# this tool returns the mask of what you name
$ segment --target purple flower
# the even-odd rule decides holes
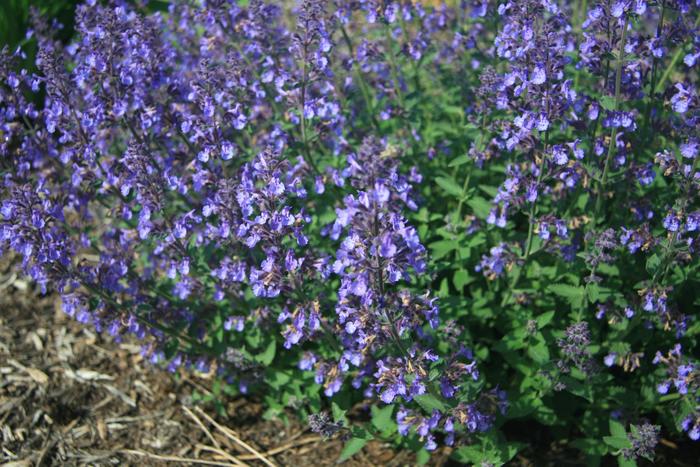
[[[617,354],[613,352],[609,354],[604,357],[604,362],[606,366],[610,367],[614,364],[617,357]]]

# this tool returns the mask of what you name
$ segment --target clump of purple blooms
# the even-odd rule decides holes
[[[632,432],[628,433],[628,438],[632,445],[632,447],[623,450],[623,455],[628,459],[637,459],[640,457],[645,457],[650,459],[654,459],[654,452],[659,440],[660,427],[646,422],[640,425],[631,425]]]
[[[326,437],[349,429],[320,407],[343,396],[368,406],[389,406],[395,431],[430,452],[441,444],[467,446],[457,459],[472,463],[470,445],[491,440],[489,429],[508,431],[508,404],[517,406],[514,418],[529,416],[546,425],[559,410],[551,390],[573,392],[587,417],[563,420],[592,435],[615,404],[635,423],[625,458],[652,457],[662,428],[645,422],[653,412],[672,414],[677,430],[700,439],[700,368],[697,359],[700,252],[700,0],[497,1],[292,1],[175,0],[162,12],[145,1],[89,0],[77,7],[74,39],[67,45],[56,40],[56,26],[34,10],[27,38],[38,47],[29,69],[25,50],[0,50],[0,253],[12,256],[43,293],[57,293],[68,316],[119,339],[128,334],[142,340],[144,357],[170,370],[210,371],[241,392],[278,391],[281,406],[309,406],[311,428]],[[634,404],[638,387],[654,379],[659,401]],[[635,383],[615,383],[620,366]],[[508,459],[484,457],[483,462],[505,463]]]

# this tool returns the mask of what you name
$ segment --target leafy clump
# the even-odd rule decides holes
[[[328,438],[341,431],[348,443],[340,458],[350,457],[374,437],[418,451],[421,463],[439,444],[451,445],[457,461],[504,464],[521,449],[518,418],[592,457],[618,454],[621,464],[652,457],[660,436],[698,440],[700,427],[697,325],[700,214],[698,61],[700,8],[690,1],[490,1],[402,2],[305,0],[298,3],[214,1],[135,2],[90,0],[76,9],[75,36],[67,45],[55,39],[60,26],[35,10],[28,42],[36,45],[35,72],[19,69],[26,51],[4,49],[0,55],[0,146],[1,186],[0,247],[21,257],[21,266],[44,293],[59,293],[65,313],[119,339],[130,333],[143,341],[143,355],[173,372],[180,368],[217,374],[217,391],[262,394],[271,417],[290,407],[309,417],[310,427]]]

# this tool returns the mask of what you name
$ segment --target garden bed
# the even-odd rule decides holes
[[[287,423],[262,419],[263,406],[251,398],[233,398],[223,401],[226,415],[217,415],[213,405],[192,405],[192,393],[210,393],[212,381],[187,372],[172,375],[143,361],[139,346],[130,339],[117,343],[64,316],[54,296],[40,297],[28,288],[28,284],[10,271],[0,274],[0,407],[0,462],[16,466],[51,465],[167,465],[182,464],[203,465],[207,462],[219,462],[211,465],[234,465],[233,457],[248,465],[266,465],[206,419],[210,416],[274,465],[333,465],[343,447],[342,440],[322,440],[292,415]],[[344,465],[411,465],[412,452],[399,453],[375,441]],[[227,454],[216,454],[214,448]]]

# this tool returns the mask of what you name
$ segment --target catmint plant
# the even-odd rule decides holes
[[[640,458],[669,460],[666,439],[685,450],[700,438],[700,380],[697,354],[700,218],[700,103],[697,68],[700,56],[700,3],[695,0],[496,1],[176,0],[168,2],[89,0],[75,8],[75,32],[67,44],[56,39],[61,26],[36,8],[23,46],[0,51],[0,251],[37,285],[37,293],[58,295],[65,314],[118,340],[129,336],[141,342],[144,358],[165,370],[209,373],[217,378],[215,396],[261,394],[271,418],[289,409],[307,419],[313,432],[347,441],[341,461],[375,438],[416,452],[417,462],[427,462],[431,451],[441,450],[464,464],[503,465],[516,455],[545,456],[523,444],[522,423],[532,428],[532,438],[552,440],[597,463],[609,455],[630,466]]]

